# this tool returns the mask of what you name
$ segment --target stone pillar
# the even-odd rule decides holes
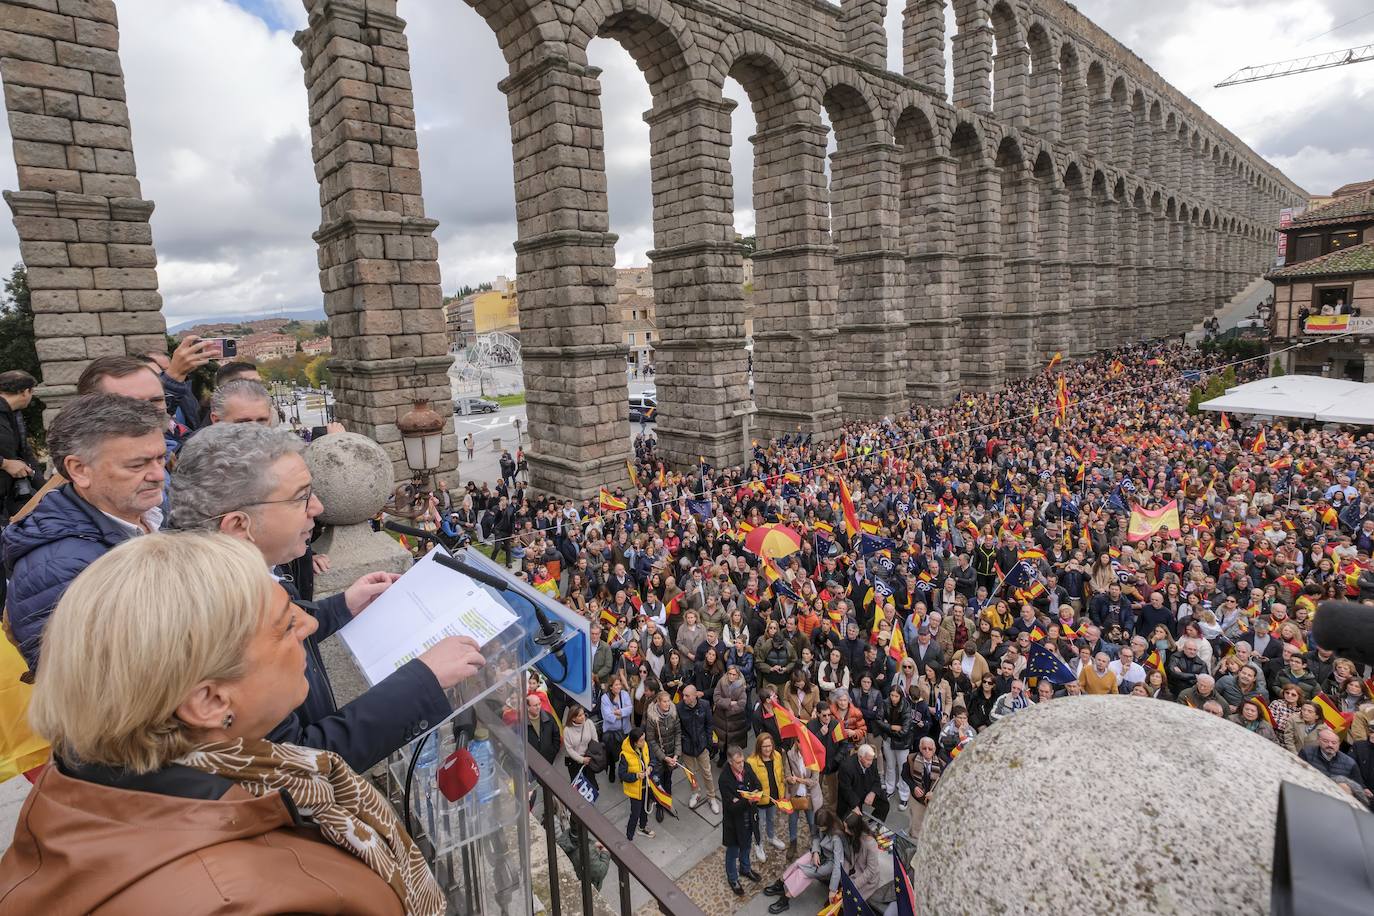
[[[31,292],[37,354],[42,366],[42,383],[37,392],[49,418],[75,393],[76,380],[91,358],[166,350],[150,218],[154,203],[143,199],[135,168],[119,46],[115,4],[109,0],[0,4],[0,66],[20,188],[4,195],[12,211]]]
[[[1084,188],[1070,191],[1069,244],[1069,278],[1068,297],[1071,303],[1072,345],[1070,355],[1074,357],[1087,356],[1095,350],[1095,336],[1093,332],[1094,312],[1094,288],[1096,249],[1094,230],[1095,210],[1092,199]]]
[[[1080,150],[1086,150],[1089,146],[1088,103],[1086,86],[1081,82],[1081,73],[1066,74],[1068,86],[1063,89],[1062,102],[1062,142],[1067,146]]]
[[[1117,247],[1118,252],[1116,310],[1114,325],[1116,331],[1113,339],[1103,342],[1107,347],[1134,341],[1138,338],[1137,328],[1138,310],[1138,275],[1137,226],[1134,211],[1128,199],[1117,203],[1115,213],[1117,220],[1116,235],[1119,241]],[[1113,209],[1110,202],[1108,208]]]
[[[1150,298],[1151,336],[1157,338],[1167,336],[1172,328],[1172,279],[1175,262],[1171,244],[1171,235],[1174,222],[1161,210],[1153,214],[1152,247],[1153,254],[1152,291]]]
[[[1102,164],[1112,163],[1116,161],[1114,150],[1115,131],[1114,126],[1115,107],[1109,97],[1103,96],[1090,100],[1090,135],[1089,148],[1093,156]]]
[[[521,332],[530,445],[526,451],[533,481],[541,489],[575,500],[594,495],[601,486],[629,484],[624,463],[630,449],[625,437],[626,409],[625,349],[615,283],[615,236],[609,232],[597,69],[548,57],[499,83],[507,98],[513,145],[518,236],[515,244]]]
[[[1120,109],[1113,112],[1117,120],[1113,149],[1116,164],[1125,171],[1136,172],[1140,169],[1136,159],[1136,115],[1128,102],[1113,107]]]
[[[995,167],[980,161],[975,163],[965,162],[960,174],[958,228],[962,241],[959,247],[960,281],[956,302],[962,318],[960,345],[962,350],[961,377],[963,389],[990,390],[1002,384],[1006,377],[1006,341],[1003,329],[1003,257],[1000,174]]]
[[[905,194],[916,195],[922,203],[905,208],[903,224],[910,234],[906,259],[905,311],[909,328],[907,342],[909,369],[907,388],[912,403],[946,405],[958,392],[961,368],[960,355],[961,320],[957,306],[959,271],[956,243],[956,203],[957,159],[946,155],[930,156],[923,164],[912,164],[910,176],[904,174]]]
[[[1149,178],[1154,182],[1166,187],[1170,187],[1168,159],[1169,136],[1162,127],[1155,126],[1152,131],[1149,146]]]
[[[745,349],[742,248],[735,240],[731,165],[729,155],[733,101],[690,98],[650,110],[644,117],[650,126],[654,207],[655,250],[651,250],[659,337],[656,362],[659,411],[657,433],[661,454],[676,467],[692,466],[701,456],[718,467],[742,462],[751,447],[753,406],[748,393],[748,355]]]
[[[454,472],[458,462],[448,370],[452,362],[445,331],[434,220],[425,218],[404,21],[395,16],[395,0],[319,0],[309,4],[309,27],[295,35],[305,73],[316,175],[321,187],[322,221],[314,237],[319,246],[320,281],[334,349],[330,363],[339,418],[350,430],[374,439],[387,451],[399,478],[409,476],[397,421],[416,399],[426,399],[446,419],[439,473]]]
[[[986,22],[966,22],[959,22],[959,30],[953,39],[954,88],[953,102],[955,106],[990,114],[992,110],[992,86],[994,31]]]
[[[1174,329],[1181,333],[1198,320],[1196,268],[1200,261],[1200,253],[1198,247],[1197,233],[1192,223],[1185,220],[1181,225],[1180,266],[1178,273],[1178,310]]]
[[[946,92],[946,80],[944,0],[906,0],[903,12],[903,74],[921,83],[943,100]]]
[[[906,323],[899,296],[906,254],[899,247],[896,222],[899,197],[897,157],[900,151],[894,144],[873,142],[843,147],[831,156],[832,233],[837,249],[835,260],[838,283],[838,329],[836,369],[840,402],[845,416],[882,417],[903,411],[907,402],[904,372]]]
[[[999,120],[1019,130],[1030,124],[1028,90],[1031,55],[1029,46],[1023,42],[1006,48],[998,46],[994,64],[994,107]]]
[[[1059,65],[1056,61],[1052,66],[1047,65],[1042,68],[1037,68],[1031,76],[1030,106],[1031,110],[1030,127],[1055,144],[1061,141],[1061,74]]]
[[[1007,166],[1002,169],[1001,206],[1003,218],[1002,249],[1005,253],[1002,298],[1005,304],[1001,335],[1007,353],[1006,365],[1008,377],[1026,377],[1038,371],[1041,365],[1035,339],[1041,270],[1038,224],[1038,183],[1025,166]]]
[[[1122,255],[1122,240],[1118,232],[1119,205],[1112,197],[1110,191],[1104,191],[1101,196],[1095,195],[1095,239],[1094,310],[1090,328],[1093,340],[1092,349],[1099,350],[1114,346],[1120,341],[1120,311],[1124,303],[1122,288],[1118,281],[1118,269]]]
[[[756,435],[763,440],[804,431],[823,441],[833,436],[841,422],[835,373],[836,297],[834,250],[825,231],[828,197],[823,167],[828,132],[816,122],[773,125],[750,138],[755,151],[754,186],[758,247],[754,253],[754,334],[753,367]]]
[[[1050,174],[1041,180],[1041,200],[1038,224],[1039,248],[1041,254],[1037,342],[1038,358],[1042,360],[1056,352],[1073,352],[1073,335],[1070,290],[1069,232],[1068,225],[1070,204],[1068,191]]]
[[[841,0],[840,26],[844,37],[845,48],[848,53],[861,59],[869,66],[886,69],[887,59],[887,47],[885,19],[888,0]]]

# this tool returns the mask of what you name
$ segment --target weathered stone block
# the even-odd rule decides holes
[[[155,312],[107,312],[99,315],[102,333],[123,335],[140,334],[158,334],[165,328],[165,322],[161,315]]]
[[[9,118],[13,137],[17,140],[29,140],[56,143],[70,143],[73,139],[73,126],[69,120],[42,115],[11,111]]]
[[[87,71],[12,58],[0,59],[0,73],[6,81],[22,85],[61,90],[81,94],[89,94],[93,87],[91,74]]]
[[[95,285],[102,288],[154,290],[158,287],[156,270],[144,268],[98,268],[94,270]]]
[[[95,312],[121,310],[125,309],[124,294],[119,290],[102,290],[81,290],[77,292],[78,301],[82,311]]]
[[[58,63],[62,66],[98,73],[117,75],[122,73],[117,52],[102,48],[59,41],[56,46]]]
[[[81,145],[123,150],[131,150],[130,132],[127,127],[96,122],[78,121],[71,124],[75,141]],[[139,196],[135,194],[126,196]]]
[[[114,0],[57,0],[60,12],[66,15],[86,19],[117,26],[118,22],[116,8]]]
[[[35,341],[35,350],[40,361],[45,364],[59,360],[83,360],[87,358],[87,351],[85,339],[80,337],[60,337],[56,338],[40,338]]]
[[[40,9],[28,8],[12,3],[7,3],[0,7],[0,29],[28,35],[57,39],[72,40],[76,36],[73,21],[69,17]]]
[[[0,57],[51,64],[56,64],[56,55],[54,41],[49,38],[9,31],[0,31]]]
[[[31,290],[31,305],[35,313],[54,312],[74,312],[79,310],[78,294],[76,290]]]
[[[61,289],[72,290],[95,288],[95,283],[92,269],[71,267],[63,268],[40,267],[31,269],[27,274],[31,290]]]
[[[100,316],[75,312],[63,312],[65,313],[34,314],[34,333],[38,338],[59,337],[80,337],[100,334]]]

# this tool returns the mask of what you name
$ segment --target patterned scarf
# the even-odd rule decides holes
[[[443,916],[446,910],[445,900],[422,855],[383,796],[367,780],[357,774],[335,753],[259,740],[238,739],[201,746],[176,762],[232,780],[259,798],[279,790],[287,790],[301,815],[317,826],[328,841],[355,856],[387,882],[404,905],[407,916]]]

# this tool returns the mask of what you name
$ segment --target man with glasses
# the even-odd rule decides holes
[[[288,429],[247,424],[215,424],[199,432],[184,446],[171,482],[172,523],[176,528],[219,531],[254,544],[292,597],[320,623],[316,632],[306,640],[308,694],[304,703],[269,736],[269,740],[335,751],[356,770],[366,770],[447,716],[451,708],[444,691],[457,683],[480,651],[471,639],[447,638],[340,709],[335,701],[318,645],[367,607],[399,577],[379,571],[362,576],[342,593],[315,603],[299,600],[293,583],[281,575],[284,566],[304,553],[315,522],[324,507],[313,494],[311,474],[303,458],[304,443]]]

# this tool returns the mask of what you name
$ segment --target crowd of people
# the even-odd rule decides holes
[[[1310,639],[1318,603],[1331,598],[1374,602],[1373,435],[1288,421],[1261,425],[1186,409],[1191,387],[1228,368],[1245,381],[1266,371],[1263,358],[1227,367],[1222,356],[1163,341],[1095,356],[1065,372],[1058,366],[994,392],[961,396],[955,404],[846,426],[838,441],[820,443],[799,435],[754,445],[747,466],[672,471],[659,460],[652,436],[636,438],[631,485],[579,503],[533,494],[517,479],[471,483],[454,496],[472,533],[508,565],[591,620],[598,699],[591,727],[631,765],[629,835],[652,834],[645,812],[654,805],[641,773],[669,792],[691,773],[689,806],[723,806],[727,879],[738,894],[767,854],[795,857],[803,818],[820,867],[825,850],[844,846],[846,870],[856,861],[864,823],[890,821],[917,838],[942,772],[969,741],[1002,717],[1069,694],[1135,695],[1190,705],[1282,745],[1368,801],[1374,782],[1374,680]],[[799,535],[797,552],[772,562],[744,549],[749,531],[782,524]],[[818,774],[803,763],[796,738],[779,733],[777,707],[824,743],[826,763]],[[1136,540],[1128,534],[1132,509],[1158,510],[1174,502],[1180,528]],[[1049,648],[1071,675],[1058,684],[1027,669],[1035,646]]]
[[[500,480],[443,487],[426,517],[448,537],[463,535],[590,621],[594,706],[588,711],[552,692],[530,697],[531,747],[551,762],[562,759],[571,781],[617,784],[628,799],[626,837],[652,836],[674,795],[721,817],[726,879],[734,892],[761,880],[754,865],[782,855],[808,878],[826,884],[834,901],[846,873],[876,909],[892,899],[873,828],[887,822],[917,840],[943,772],[971,741],[1000,718],[1079,692],[1179,701],[1300,754],[1355,795],[1369,800],[1374,785],[1374,682],[1355,664],[1314,643],[1310,626],[1323,599],[1374,601],[1374,439],[1369,433],[1284,422],[1244,427],[1239,418],[1188,413],[1189,388],[1222,369],[1223,358],[1167,341],[1118,349],[992,391],[847,426],[826,442],[800,434],[754,445],[746,465],[669,469],[641,433],[629,465],[630,485],[578,503],[532,492],[515,459],[502,462]],[[248,363],[220,367],[218,385],[203,411],[178,381],[205,356],[192,341],[171,356],[93,360],[47,435],[53,477],[37,475],[31,451],[3,454],[10,517],[1,539],[8,588],[6,623],[35,682],[37,730],[53,742],[54,760],[37,779],[13,847],[0,865],[0,888],[36,902],[70,876],[97,819],[117,822],[95,845],[111,875],[131,878],[129,852],[155,826],[142,819],[132,792],[157,792],[179,818],[204,816],[203,802],[228,798],[242,805],[247,828],[230,837],[210,830],[197,849],[167,845],[161,867],[119,884],[114,878],[86,889],[86,902],[129,912],[166,890],[196,855],[223,857],[228,869],[256,868],[252,836],[289,831],[301,815],[259,803],[282,787],[319,801],[317,845],[353,858],[350,876],[366,893],[338,912],[429,912],[433,888],[405,831],[356,777],[448,713],[444,691],[482,664],[476,645],[448,639],[341,709],[331,691],[317,643],[365,607],[395,578],[380,572],[313,603],[313,574],[329,559],[311,554],[313,520],[321,511],[297,435],[274,425],[271,399]],[[33,380],[0,373],[0,443],[31,395]],[[1178,530],[1130,535],[1130,516],[1178,507]],[[796,536],[795,549],[750,551],[749,532],[781,525]],[[761,886],[774,913],[789,909],[789,885]],[[1035,655],[1048,650],[1067,677],[1038,676]],[[155,635],[119,607],[156,608]],[[378,840],[359,851],[343,838],[360,823]],[[217,588],[202,567],[237,575],[234,588]],[[314,848],[309,854],[325,875],[341,859]],[[1234,366],[1242,377],[1264,371],[1263,359]],[[310,910],[300,899],[283,897],[282,910]]]

